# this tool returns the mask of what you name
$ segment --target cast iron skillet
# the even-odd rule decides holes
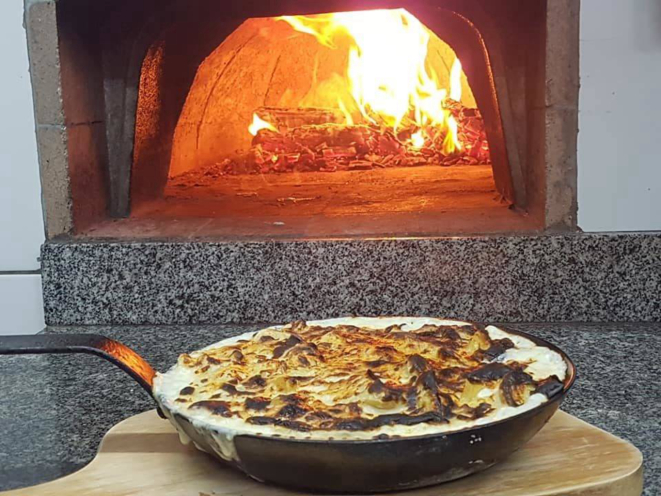
[[[525,337],[537,344],[552,349],[561,355],[567,364],[567,374],[563,389],[546,402],[531,410],[496,422],[457,431],[404,438],[354,441],[338,440],[327,441],[263,437],[251,435],[237,435],[234,439],[238,460],[225,460],[214,448],[215,441],[206,428],[195,425],[181,415],[166,412],[173,422],[191,438],[197,446],[220,460],[241,470],[254,479],[295,489],[319,492],[370,493],[403,490],[432,485],[463,477],[485,469],[504,459],[523,445],[537,433],[558,409],[565,395],[575,381],[576,371],[574,364],[562,350],[543,340],[522,332],[503,329],[507,332]],[[141,356],[121,343],[100,335],[90,334],[41,334],[37,335],[0,337],[0,354],[85,353],[101,356],[124,370],[153,397],[152,385],[155,371]],[[159,405],[159,414],[163,414]]]

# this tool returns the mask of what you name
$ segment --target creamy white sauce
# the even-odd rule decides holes
[[[530,340],[524,337],[517,335],[509,333],[501,329],[491,325],[485,328],[489,336],[493,340],[508,339],[513,342],[516,347],[520,349],[534,348],[535,344]]]
[[[409,426],[400,425],[384,426],[372,430],[354,432],[318,430],[307,432],[299,432],[276,426],[252,425],[239,418],[221,418],[204,409],[189,410],[188,405],[175,402],[181,389],[191,384],[195,375],[192,369],[175,365],[165,373],[157,373],[153,386],[155,397],[168,417],[180,433],[184,434],[171,413],[176,413],[190,420],[197,429],[207,432],[213,439],[213,448],[219,456],[227,460],[238,460],[233,440],[236,435],[245,434],[298,439],[335,440],[351,440],[372,439],[378,435],[408,437],[455,431],[504,419],[532,409],[547,401],[547,397],[540,393],[531,395],[526,403],[517,407],[501,407],[483,418],[465,421],[456,419],[447,424],[421,424]],[[536,346],[531,340],[509,333],[490,325],[486,329],[491,339],[509,338],[517,347],[507,351],[495,360],[506,363],[516,361],[527,364],[525,369],[536,381],[555,375],[561,380],[565,378],[567,370],[565,362],[559,354],[547,348]],[[307,321],[309,325],[331,326],[340,324],[380,329],[395,325],[402,325],[404,330],[416,330],[428,324],[470,326],[471,324],[459,321],[412,317],[396,318],[351,317],[318,321]],[[228,345],[251,338],[256,333],[274,333],[289,328],[285,325],[243,334],[223,340],[208,346],[204,350]],[[498,391],[485,388],[478,393],[479,398],[490,397]]]
[[[537,381],[556,375],[562,382],[566,376],[566,364],[560,355],[553,351],[546,348],[536,347],[531,349],[512,349],[508,350],[497,359],[499,362],[508,363],[514,362],[527,363],[524,370]]]
[[[558,353],[545,347],[537,346],[530,340],[521,336],[508,333],[494,326],[487,326],[486,330],[492,340],[508,338],[515,344],[515,348],[509,349],[495,360],[504,363],[518,362],[523,364],[527,364],[524,370],[537,381],[556,375],[560,381],[564,381],[567,370],[565,361]]]
[[[484,388],[477,394],[477,397],[481,399],[485,399],[490,397],[494,395],[497,391],[496,389]]]

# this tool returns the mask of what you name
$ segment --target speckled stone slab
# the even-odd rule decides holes
[[[238,242],[47,242],[42,249],[42,267],[46,321],[51,325],[104,324],[161,324],[274,322],[351,315],[435,315],[480,321],[660,321],[661,313],[661,233],[640,234],[472,237],[465,238]]]

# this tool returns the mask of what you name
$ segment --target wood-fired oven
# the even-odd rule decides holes
[[[225,238],[263,237],[394,236],[569,230],[576,228],[576,150],[578,82],[578,0],[460,0],[381,0],[313,2],[308,0],[248,1],[62,0],[30,3],[27,18],[48,235],[122,238],[219,236]]]

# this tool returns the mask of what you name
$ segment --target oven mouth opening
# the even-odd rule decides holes
[[[431,2],[365,0],[358,12],[349,0],[335,0],[320,7],[306,0],[263,2],[208,2],[204,0],[171,0],[157,8],[151,0],[117,0],[91,5],[75,0],[60,0],[51,23],[58,36],[56,74],[65,126],[57,146],[42,147],[40,163],[66,165],[45,168],[44,195],[49,237],[63,235],[100,239],[294,239],[437,236],[525,233],[575,228],[577,57],[562,64],[557,54],[573,54],[578,45],[574,12],[552,8],[544,1],[435,0]],[[39,124],[56,124],[61,120],[49,118]]]
[[[486,55],[464,48],[465,60],[443,37],[443,27],[433,29],[405,8],[248,18],[237,25],[199,64],[178,113],[166,117],[177,122],[166,145],[160,128],[167,113],[167,45],[158,41],[151,45],[142,63],[138,92],[131,188],[130,218],[137,227],[146,222],[161,226],[175,219],[181,228],[197,233],[237,237],[309,237],[387,235],[433,235],[449,233],[531,230],[535,225],[515,202],[502,135],[499,111],[493,100],[494,88]],[[449,37],[457,44],[466,33],[452,32]],[[491,105],[484,116],[481,107]]]

